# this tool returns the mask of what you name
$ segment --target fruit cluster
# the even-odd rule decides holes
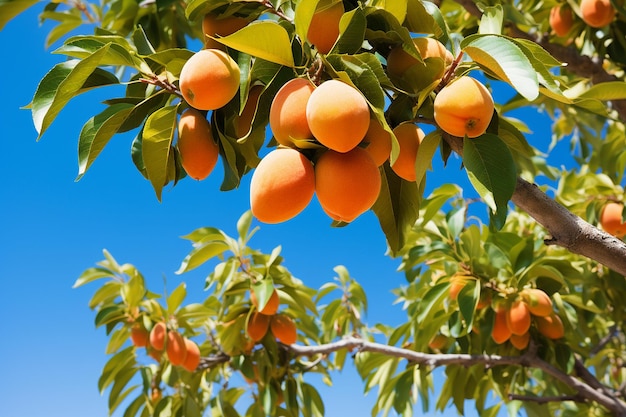
[[[175,329],[168,330],[166,323],[162,321],[154,324],[149,332],[139,320],[132,325],[130,335],[132,343],[136,347],[145,347],[149,355],[157,361],[161,361],[163,353],[166,353],[170,363],[175,366],[180,366],[191,372],[195,371],[199,364],[201,359],[200,350],[197,344],[193,341],[183,336]]]
[[[275,289],[263,308],[259,308],[259,304],[254,291],[251,291],[250,300],[254,310],[249,316],[246,328],[246,333],[253,343],[261,341],[265,336],[269,330],[276,339],[282,343],[289,345],[295,343],[297,339],[297,329],[295,324],[291,318],[287,315],[278,313],[280,301],[278,293]]]
[[[598,29],[608,25],[615,19],[616,11],[610,0],[581,0],[579,6],[580,18],[589,27]],[[549,20],[549,24],[555,34],[560,37],[568,37],[576,21],[576,15],[571,7],[567,2],[556,4],[550,9]]]

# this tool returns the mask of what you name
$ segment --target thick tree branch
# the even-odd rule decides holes
[[[535,185],[518,177],[515,190],[511,199],[514,204],[532,217],[551,233],[551,239],[545,240],[546,244],[557,245],[567,249],[571,252],[594,260],[623,275],[626,275],[626,244],[621,240],[598,229],[574,214],[548,196]],[[444,134],[444,138],[454,151],[460,155],[463,155],[463,139]]]

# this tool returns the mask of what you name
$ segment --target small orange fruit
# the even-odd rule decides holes
[[[263,308],[258,311],[265,315],[274,315],[278,310],[280,302],[278,293],[275,289],[271,295],[267,302]],[[258,310],[259,306],[257,298],[255,292],[251,290],[250,294],[250,298],[251,302]]]
[[[200,349],[196,343],[189,339],[185,338],[184,340],[185,346],[187,353],[186,357],[183,363],[182,362],[182,367],[188,371],[192,372],[196,370],[200,362],[201,357],[200,353]]]
[[[362,142],[364,148],[371,156],[377,166],[381,166],[385,161],[389,159],[392,147],[391,136],[375,118],[370,120],[369,127]]]
[[[429,348],[433,350],[440,350],[446,346],[448,342],[448,337],[440,333],[439,333],[433,337],[430,341],[428,345]]]
[[[295,78],[285,83],[279,90],[275,96],[270,107],[269,121],[274,137],[279,144],[286,146],[293,146],[293,139],[312,139],[313,135],[309,126],[306,115],[306,107],[310,97],[315,87],[307,78]]]
[[[615,202],[608,202],[603,208],[600,217],[600,224],[604,231],[621,239],[626,235],[626,222],[622,222],[622,217],[623,205]]]
[[[270,324],[270,316],[265,315],[257,312],[255,312],[250,315],[247,326],[247,333],[249,337],[253,340],[257,342],[261,340],[266,334]]]
[[[381,186],[380,171],[368,153],[359,146],[346,153],[341,153],[330,150],[323,153],[319,158],[315,166],[315,188],[318,200],[324,211],[334,220],[346,222],[350,222],[372,207],[379,195]]]
[[[179,332],[175,331],[170,331],[167,335],[167,345],[166,350],[168,358],[172,365],[177,366],[182,365],[185,361],[187,354],[186,347],[183,336]]]
[[[130,335],[131,340],[134,346],[139,347],[145,347],[148,345],[149,333],[142,324],[138,323],[134,323],[131,328]]]
[[[361,142],[368,130],[370,122],[370,112],[368,103],[360,91],[350,85],[338,80],[333,79],[323,83],[312,92],[306,107],[306,116],[308,124],[315,138],[327,148],[344,153],[353,149]]]
[[[250,203],[252,213],[259,221],[272,224],[287,221],[303,211],[312,199],[315,191],[315,172],[312,164],[300,151],[290,148],[279,148],[272,151],[264,157],[253,172],[250,185]]]
[[[149,341],[152,348],[158,351],[162,351],[165,349],[167,333],[167,328],[165,322],[159,322],[155,324],[150,332]]]
[[[202,180],[209,176],[213,170],[218,160],[219,152],[219,147],[213,139],[210,124],[202,113],[195,109],[190,108],[182,114],[178,123],[178,140],[177,145],[181,158],[181,163],[186,173],[191,177],[197,180]]]
[[[564,337],[564,326],[562,321],[556,313],[552,312],[549,316],[542,317],[540,316],[536,317],[536,322],[538,331],[545,336],[551,339],[559,339]]]
[[[520,336],[528,332],[531,324],[531,319],[529,307],[523,300],[515,300],[508,310],[506,317],[507,325],[513,334]]]
[[[435,98],[434,103],[434,117],[438,126],[447,133],[453,136],[475,138],[486,132],[494,113],[494,104],[492,96],[485,86],[477,80],[468,76],[463,76],[442,88]]]
[[[549,24],[552,29],[557,36],[563,37],[567,35],[572,27],[574,22],[574,16],[572,10],[570,6],[566,4],[560,4],[552,7],[550,11],[549,20]]]
[[[553,311],[553,307],[551,299],[547,293],[540,289],[527,289],[522,291],[522,295],[530,311],[530,313],[536,316],[546,316],[550,315]]]
[[[421,128],[414,124],[406,122],[396,126],[393,131],[398,141],[400,149],[398,156],[391,167],[394,172],[400,177],[408,181],[416,181],[416,172],[415,165],[419,146],[425,135]]]
[[[497,344],[501,344],[505,342],[510,338],[512,334],[510,329],[507,324],[507,310],[501,310],[496,312],[493,326],[492,331],[492,338]]]
[[[510,341],[513,346],[518,349],[521,350],[525,349],[528,345],[530,340],[530,334],[528,331],[526,334],[520,335],[512,334],[510,338]]]
[[[580,9],[581,17],[586,24],[594,28],[601,28],[611,23],[614,19],[616,11],[612,5],[610,0],[581,0],[580,5]]]
[[[214,110],[222,107],[234,97],[239,88],[240,76],[240,70],[237,63],[224,51],[216,49],[204,49],[197,52],[183,65],[179,79],[180,90],[185,100],[193,107],[200,110]]]
[[[297,339],[297,330],[295,324],[291,318],[283,314],[280,314],[272,316],[270,324],[270,329],[272,333],[278,340],[284,344],[289,345],[295,343]]]
[[[338,1],[328,6],[318,8],[315,12],[310,23],[307,34],[307,40],[314,45],[318,52],[322,54],[327,54],[332,48],[340,35],[339,23],[344,11],[343,1]]]
[[[434,38],[422,37],[413,38],[413,42],[420,55],[423,60],[429,58],[439,58],[444,60],[444,68],[450,65],[455,60],[450,51],[447,50],[443,44]],[[414,65],[418,64],[419,61],[404,50],[400,44],[393,48],[387,57],[387,72],[391,75],[397,77],[402,77],[407,70]],[[443,72],[437,77],[440,78],[443,76]]]

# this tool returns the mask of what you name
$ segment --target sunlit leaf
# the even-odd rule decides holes
[[[0,0],[0,31],[4,28],[7,23],[18,15],[39,2],[38,0]]]
[[[173,105],[164,107],[156,111],[149,116],[146,121],[143,132],[142,148],[143,164],[146,170],[146,173],[155,191],[158,200],[161,200],[162,189],[168,181],[168,166],[172,155],[171,150],[177,119],[177,106]]]

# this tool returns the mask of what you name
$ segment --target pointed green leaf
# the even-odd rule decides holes
[[[536,71],[526,55],[516,44],[504,36],[492,35],[472,35],[461,41],[461,48],[466,53],[484,70],[496,77],[511,84],[523,97],[530,101],[538,97],[539,91],[539,84]]]
[[[49,72],[44,77],[39,84],[34,96],[31,106],[33,120],[38,134],[38,138],[40,138],[65,105],[75,96],[84,91],[84,87],[90,77],[100,64],[102,57],[106,55],[110,46],[106,45],[100,49],[81,61],[75,60],[68,61],[58,64]]]
[[[219,42],[229,47],[256,57],[272,62],[290,67],[294,67],[294,62],[289,35],[285,28],[274,22],[268,21],[260,21],[251,24],[245,27],[231,35],[220,38],[216,38]]]
[[[168,166],[172,157],[171,150],[177,119],[177,106],[173,105],[164,107],[156,111],[149,116],[146,121],[143,132],[142,148],[143,164],[146,170],[146,173],[160,202],[162,189],[168,181]]]
[[[503,21],[503,17],[504,13],[501,5],[497,5],[495,6],[487,7],[486,6],[480,21],[479,32],[481,34],[501,34]]]
[[[200,246],[196,247],[185,257],[176,273],[178,275],[196,268],[212,258],[219,255],[230,248],[224,241],[207,241]]]
[[[431,166],[433,157],[436,151],[439,147],[442,139],[441,132],[436,130],[426,135],[419,145],[415,164],[416,178],[415,182],[419,184],[425,178],[426,172]]]
[[[580,99],[595,99],[605,101],[626,99],[626,82],[618,81],[613,82],[607,82],[596,84],[591,87],[576,98]]]
[[[78,157],[79,172],[76,181],[80,180],[87,170],[98,156],[132,111],[135,106],[125,103],[120,103],[108,107],[104,111],[88,120],[81,130],[79,138]]]
[[[40,2],[37,0],[0,0],[0,30],[2,30],[8,22],[21,13],[35,4]]]
[[[40,18],[42,21],[48,19],[60,22],[48,33],[45,44],[46,48],[49,47],[58,40],[79,26],[83,23],[82,17],[80,12],[77,8],[62,12],[46,11],[40,14]]]
[[[167,311],[168,315],[173,314],[180,306],[187,295],[185,282],[181,282],[172,293],[171,293],[167,299]]]
[[[463,161],[470,181],[476,190],[493,212],[501,219],[506,216],[507,205],[515,189],[517,182],[517,173],[513,158],[509,149],[499,137],[491,134],[485,134],[477,138],[464,140]]]
[[[124,37],[117,35],[83,35],[70,38],[52,53],[61,54],[80,59],[84,59],[91,55],[106,45],[108,49],[101,59],[101,65],[124,66],[128,66],[136,68],[139,70],[151,70],[146,66],[141,67],[142,61],[137,55],[135,47]]]

